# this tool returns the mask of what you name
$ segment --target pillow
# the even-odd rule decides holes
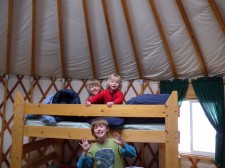
[[[142,95],[141,95],[134,97],[127,101],[127,104],[165,104],[167,100],[170,95],[168,94],[144,94]]]
[[[141,95],[134,97],[127,101],[127,104],[146,105],[154,105],[165,104],[169,96],[169,94],[145,94]],[[144,118],[125,118],[125,123],[128,124],[132,124],[149,123],[165,123],[165,119],[163,118],[146,118],[142,117]]]

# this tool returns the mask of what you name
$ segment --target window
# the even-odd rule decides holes
[[[179,125],[180,137],[179,152],[182,153],[189,153],[193,154],[210,156],[214,156],[215,150],[215,140],[216,132],[215,130],[210,123],[205,115],[203,110],[200,104],[197,100],[187,100],[182,103],[180,110],[180,116],[178,121]]]

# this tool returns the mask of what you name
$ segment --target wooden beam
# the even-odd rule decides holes
[[[160,18],[158,14],[158,13],[154,0],[149,0],[151,8],[152,8],[152,11],[158,27],[162,40],[167,56],[167,57],[169,61],[170,65],[174,78],[178,78],[178,76],[175,65],[173,59],[173,57],[168,44],[164,30],[160,20]]]
[[[89,25],[88,12],[87,7],[86,0],[82,0],[83,4],[84,16],[85,16],[86,28],[88,40],[90,54],[92,67],[93,75],[94,78],[97,78],[95,67],[94,59],[94,55],[92,46],[90,29]]]
[[[115,50],[113,39],[113,38],[110,27],[110,23],[108,13],[106,0],[102,0],[103,7],[105,18],[108,31],[110,44],[111,46],[113,58],[115,66],[116,72],[118,74],[120,74],[119,67],[117,63],[116,55]]]
[[[213,165],[217,168],[221,167],[220,166],[216,164],[215,165],[214,159],[213,157],[207,156],[196,155],[190,154],[182,153],[180,154],[179,154],[182,160],[183,159],[188,159],[191,163],[191,165],[192,163],[191,168],[197,168],[197,164],[202,162],[203,163],[208,163]]]
[[[35,72],[35,39],[36,23],[36,0],[32,0],[32,44],[31,48],[32,46],[31,51],[31,76],[34,76]]]
[[[166,144],[162,143],[160,144],[159,145],[159,168],[164,168],[165,164],[165,145]]]
[[[214,0],[208,0],[208,2],[211,8],[218,23],[224,35],[225,35],[225,24],[221,15],[216,5]]]
[[[23,145],[23,154],[25,154],[39,149],[43,147],[47,147],[51,145],[54,145],[55,139],[47,138],[43,139],[41,139],[41,140],[30,142]]]
[[[7,46],[6,61],[6,73],[9,74],[10,72],[10,64],[11,48],[11,41],[12,29],[12,25],[13,9],[13,0],[9,0],[8,3],[9,1],[8,8],[8,23],[7,38]]]
[[[171,97],[166,101],[167,107],[165,113],[166,114],[165,121],[165,132],[167,133],[165,147],[165,163],[166,167],[171,168],[178,168],[179,159],[178,158],[178,142],[179,138],[178,123],[178,117],[179,113],[178,100],[177,92],[178,91],[174,92],[170,95]],[[176,92],[176,96],[175,94]]]
[[[11,155],[11,160],[10,167],[12,168],[16,168],[21,167],[22,163],[23,155],[22,156],[23,150],[23,141],[24,135],[23,131],[24,125],[24,114],[23,116],[24,101],[22,97],[19,93],[17,93],[15,98],[14,109],[14,118],[18,118],[17,119],[13,121],[12,135],[13,141],[12,140]]]
[[[138,58],[137,48],[136,46],[134,34],[130,18],[128,9],[127,5],[126,0],[122,0],[122,4],[126,20],[128,28],[128,29],[130,36],[133,49],[136,62],[136,63],[138,70],[139,77],[142,79],[143,77],[143,75],[141,67],[142,67]]]
[[[79,140],[85,137],[89,140],[95,140],[95,136],[94,138],[92,134],[90,128],[76,128],[76,132],[75,133],[74,128],[66,128],[50,126],[44,126],[40,127],[36,126],[24,126],[24,135],[26,136],[41,137],[47,137],[65,139],[70,139]],[[157,130],[152,131],[150,134],[148,130],[138,130],[124,129],[122,130],[114,130],[109,132],[109,137],[113,137],[112,133],[115,131],[119,132],[123,137],[126,142],[137,142],[141,143],[145,142],[152,143],[165,143],[166,139],[165,135],[165,131]]]
[[[198,43],[196,39],[190,23],[188,17],[186,13],[183,5],[181,0],[176,0],[176,5],[177,3],[178,8],[183,20],[189,35],[195,50],[197,57],[199,61],[202,73],[207,77],[208,75],[208,71],[205,64],[202,54],[199,47]]]
[[[62,76],[65,77],[66,77],[65,66],[65,59],[64,54],[63,39],[62,25],[62,21],[61,8],[61,4],[60,0],[57,0],[58,17],[59,35],[59,40],[60,44],[59,42],[60,48],[61,60],[61,64]]]
[[[33,87],[35,72],[35,48],[36,44],[35,41],[36,35],[35,37],[36,27],[36,0],[32,0],[32,40],[31,44],[32,42],[31,55],[31,74],[30,89],[31,87],[30,92],[30,99],[31,101],[29,102],[33,102],[33,93],[34,85]]]
[[[27,164],[22,166],[22,168],[30,168],[32,167],[36,168],[34,167],[39,167],[44,164],[54,159],[55,157],[55,152],[51,152],[51,153],[45,155],[38,158],[38,159]]]
[[[7,76],[10,72],[10,68],[11,62],[10,64],[11,50],[11,41],[12,29],[12,25],[13,9],[13,0],[8,0],[8,21],[7,38],[7,43],[6,60],[6,74]],[[5,120],[5,116],[6,108],[5,110],[6,104],[5,104],[4,104],[4,106],[2,120],[2,127],[1,136],[2,142],[1,140],[0,154],[1,152],[0,157],[0,167],[2,163],[2,153],[4,138],[5,125],[4,122],[5,124],[4,118]],[[7,92],[6,93],[8,86],[8,78],[5,82],[5,95]],[[6,101],[4,97],[4,102],[4,103],[6,103],[5,100]]]
[[[85,105],[73,104],[25,104],[24,111],[25,114],[44,115],[52,115],[59,116],[57,115],[70,116],[96,116],[100,117],[104,115],[105,116],[111,117],[115,116],[120,117],[152,117],[161,118],[165,117],[165,105],[160,105],[154,106],[150,105],[138,106],[137,110],[137,105],[131,105],[127,106],[121,105],[117,105],[110,108],[104,105],[98,105],[98,104],[87,107]],[[76,107],[76,108],[75,112],[73,109]]]

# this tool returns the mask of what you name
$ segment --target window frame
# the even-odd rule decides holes
[[[189,123],[190,135],[189,139],[190,151],[180,151],[179,149],[179,153],[183,153],[187,154],[196,155],[206,156],[213,157],[215,156],[215,151],[213,152],[209,152],[199,151],[194,149],[194,137],[193,133],[194,127],[193,118],[193,114],[194,110],[193,109],[193,105],[194,103],[198,103],[200,104],[198,100],[199,99],[185,99],[182,101],[188,101],[189,103],[189,111],[190,109],[189,115],[190,119]],[[178,128],[179,130],[179,126],[180,124],[178,120],[178,122]],[[179,133],[182,134],[182,132]],[[181,111],[180,114],[181,116]]]

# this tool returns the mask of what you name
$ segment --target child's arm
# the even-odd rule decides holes
[[[113,104],[123,104],[123,100],[124,96],[122,92],[123,91],[117,91],[114,96],[115,96],[115,98],[113,102],[115,103]]]
[[[130,158],[133,158],[137,156],[135,148],[133,146],[129,145],[126,143],[125,142],[125,147],[122,148],[121,151],[122,156]]]
[[[125,143],[122,137],[118,132],[114,132],[113,135],[114,136],[116,140],[115,139],[115,143],[119,144],[121,147],[125,147]]]
[[[82,140],[82,143],[79,143],[82,148],[83,148],[83,152],[82,153],[77,164],[77,167],[80,168],[90,168],[92,166],[93,162],[90,156],[87,155],[88,151],[91,147],[93,144],[94,143],[89,144],[85,136]]]
[[[115,98],[113,101],[107,102],[107,106],[110,107],[111,107],[115,104],[123,104],[123,95],[122,91],[117,91],[116,94],[115,92],[113,97]]]
[[[83,156],[80,156],[79,161],[77,163],[77,167],[80,168],[91,168],[93,163],[92,159],[88,156],[87,155],[84,159]]]
[[[119,144],[122,148],[121,151],[122,156],[130,158],[132,158],[136,157],[137,153],[136,155],[136,151],[134,147],[129,145],[126,143],[125,142],[122,137],[118,132],[114,132],[113,134],[116,140],[115,139],[115,143]]]
[[[86,155],[88,151],[91,147],[93,144],[92,142],[90,145],[86,137],[83,137],[82,141],[83,142],[78,144],[83,148],[83,154],[81,155],[85,154]]]
[[[102,103],[104,99],[104,93],[103,92],[105,91],[103,91],[99,93],[89,98],[88,98],[86,102],[89,102],[91,104],[102,104]]]

